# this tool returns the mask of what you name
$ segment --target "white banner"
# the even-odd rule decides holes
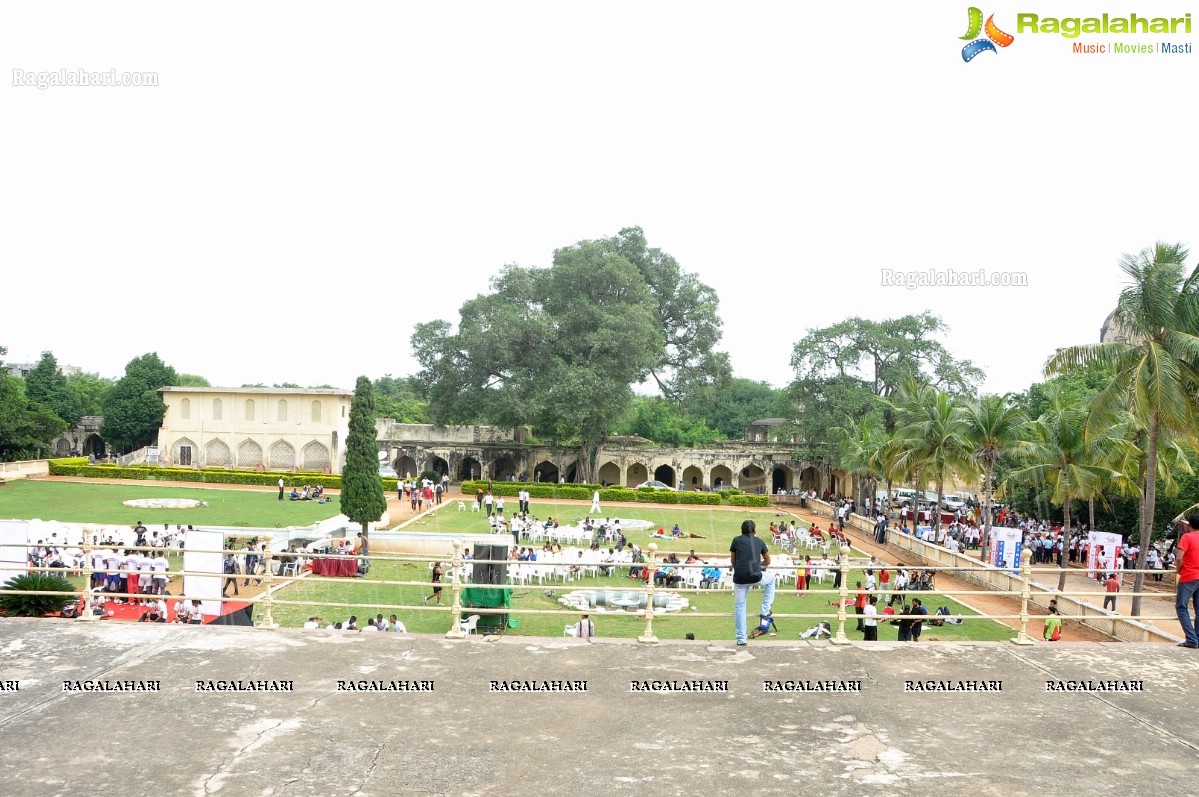
[[[28,573],[28,549],[24,546],[28,538],[28,521],[22,520],[0,520],[0,584],[4,584],[13,578]]]
[[[220,552],[224,543],[224,535],[222,531],[214,531],[199,529],[191,529],[186,532],[184,555],[184,571],[210,573],[214,575],[184,575],[184,594],[192,598],[200,598],[202,602],[202,610],[206,618],[222,615],[222,605],[220,601],[223,578],[222,574],[223,556]]]
[[[989,564],[1004,570],[1009,570],[1014,574],[1019,574],[1023,542],[1023,535],[1020,529],[1003,527],[997,528],[992,527]]]
[[[1089,541],[1087,568],[1102,570],[1111,573],[1122,567],[1122,557],[1123,537],[1119,534],[1093,531],[1088,534]],[[1103,573],[1089,574],[1098,580],[1103,580]]]

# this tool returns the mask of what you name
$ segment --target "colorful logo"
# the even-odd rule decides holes
[[[968,10],[968,29],[965,35],[959,38],[970,42],[962,48],[962,57],[965,62],[969,62],[977,55],[986,51],[997,52],[996,45],[1000,47],[1008,47],[1014,40],[1013,36],[1000,30],[994,23],[994,15],[987,17],[984,26],[982,10],[971,6]],[[987,35],[984,39],[978,36],[983,32]]]

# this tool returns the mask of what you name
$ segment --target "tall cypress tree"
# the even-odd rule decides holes
[[[354,522],[360,524],[364,534],[368,533],[368,523],[377,521],[386,510],[386,503],[379,474],[379,464],[377,453],[374,400],[372,382],[366,377],[361,375],[357,381],[350,412],[346,449],[346,461],[342,476],[341,504],[343,513]]]

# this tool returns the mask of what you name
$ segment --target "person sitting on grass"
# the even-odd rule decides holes
[[[293,487],[289,495],[289,499],[293,501],[300,500],[300,495],[297,489],[293,485]]]

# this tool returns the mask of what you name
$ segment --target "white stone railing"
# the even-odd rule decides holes
[[[48,460],[25,460],[27,461],[0,462],[0,479],[8,480],[44,476],[48,475],[49,471]]]

